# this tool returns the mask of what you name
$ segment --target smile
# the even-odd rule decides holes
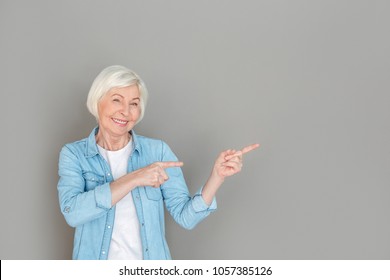
[[[125,125],[129,122],[128,121],[120,120],[121,119],[112,118],[112,120],[116,123],[120,125]]]

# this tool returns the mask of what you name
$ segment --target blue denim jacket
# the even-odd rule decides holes
[[[59,161],[59,173],[58,192],[61,211],[69,225],[76,228],[74,238],[73,259],[107,259],[115,216],[115,206],[111,206],[111,194],[109,184],[113,179],[108,163],[104,159],[99,153],[95,138],[98,128],[97,126],[87,138],[65,145],[61,151]],[[133,197],[140,225],[144,259],[170,259],[171,257],[165,237],[164,212],[164,202],[167,209],[177,223],[187,229],[191,229],[217,208],[215,198],[210,206],[206,204],[201,195],[201,190],[191,198],[181,170],[177,167],[165,169],[170,179],[159,188],[155,188],[147,186],[140,186],[132,190]],[[176,157],[167,144],[162,141],[136,135],[132,130],[132,138],[134,142],[132,154],[128,162],[128,173],[158,161],[178,161]]]

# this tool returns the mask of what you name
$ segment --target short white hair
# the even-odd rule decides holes
[[[148,97],[148,92],[144,83],[140,77],[133,71],[123,66],[118,65],[114,65],[106,68],[102,70],[93,82],[88,95],[87,100],[87,107],[91,114],[95,117],[97,121],[99,120],[98,111],[98,104],[101,98],[106,94],[113,88],[120,88],[129,86],[133,85],[137,85],[140,93],[140,116],[137,123],[141,121],[144,115],[146,105]]]

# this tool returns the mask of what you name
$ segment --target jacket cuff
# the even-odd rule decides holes
[[[203,186],[194,196],[192,200],[192,205],[195,212],[209,211],[210,212],[215,211],[217,208],[217,204],[215,196],[214,196],[211,204],[209,205],[205,202],[202,196],[202,192]]]

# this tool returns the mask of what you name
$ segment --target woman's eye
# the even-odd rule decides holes
[[[120,102],[120,100],[118,99],[113,99],[114,102]]]
[[[138,103],[132,103],[129,105],[136,107],[138,106]]]

